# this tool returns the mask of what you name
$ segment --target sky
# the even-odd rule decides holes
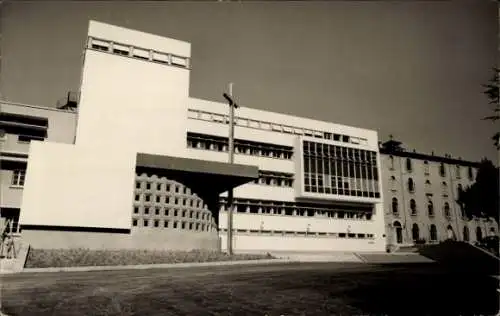
[[[498,9],[495,1],[400,1],[263,2],[211,2],[77,1],[31,2],[13,1],[2,4],[1,13],[1,55],[0,92],[9,101],[52,107],[68,91],[78,90],[81,68],[81,56],[90,19],[190,42],[192,46],[190,97],[224,102],[222,95],[230,81],[234,83],[233,91],[241,106],[272,111],[377,130],[381,141],[387,140],[390,134],[402,142],[408,150],[439,155],[449,154],[469,160],[478,160],[485,156],[497,162],[497,155],[491,140],[495,125],[480,119],[491,113],[481,85],[489,80],[498,57]]]

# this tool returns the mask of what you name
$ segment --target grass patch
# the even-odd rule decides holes
[[[221,252],[200,250],[184,251],[126,250],[101,250],[79,249],[30,249],[24,268],[72,267],[97,266],[113,266],[151,264],[165,264],[178,263],[201,262],[231,261],[242,260],[276,259],[269,254],[265,255],[253,254],[235,254],[231,256]]]

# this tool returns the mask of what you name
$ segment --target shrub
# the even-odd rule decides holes
[[[94,266],[129,265],[150,264],[159,264],[178,263],[201,262],[269,259],[274,257],[268,253],[265,255],[240,254],[229,255],[221,252],[204,250],[180,251],[138,250],[93,250],[79,248],[81,249],[30,249],[25,266],[27,268],[66,267]]]

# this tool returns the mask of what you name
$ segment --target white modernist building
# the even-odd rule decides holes
[[[225,204],[228,189],[234,188],[235,206],[233,233],[235,251],[309,250],[316,251],[385,251],[383,199],[380,181],[380,158],[377,135],[375,131],[243,107],[237,108],[235,116],[235,165],[228,164],[228,105],[189,97],[189,81],[191,65],[191,47],[188,43],[97,22],[90,21],[84,56],[74,144],[31,140],[20,215],[23,239],[36,248],[82,247],[93,248],[165,248],[188,249],[197,248],[224,249],[226,245],[227,214]]]

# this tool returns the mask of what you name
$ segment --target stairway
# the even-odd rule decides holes
[[[418,252],[418,248],[414,245],[400,245],[395,252],[396,253],[416,253]]]

